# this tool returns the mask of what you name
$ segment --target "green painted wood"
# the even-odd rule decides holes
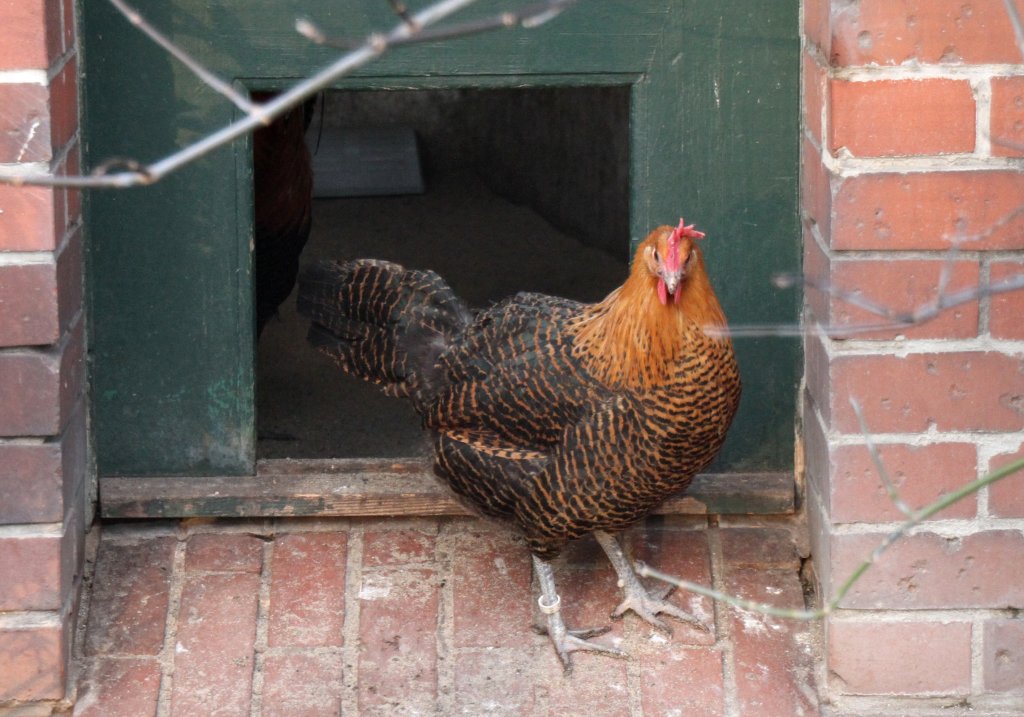
[[[391,89],[449,87],[616,84],[631,86],[631,238],[635,243],[655,224],[674,222],[682,212],[710,235],[705,249],[725,308],[733,323],[796,322],[799,296],[771,288],[771,273],[798,267],[799,227],[797,219],[798,1],[753,4],[744,0],[633,0],[618,2],[588,0],[535,31],[518,30],[402,48],[344,80],[339,87]],[[88,195],[91,376],[98,466],[101,475],[238,475],[254,473],[253,345],[251,267],[251,171],[247,139],[219,151],[153,187]],[[232,118],[233,108],[155,47],[103,2],[83,2],[85,105],[84,146],[88,164],[117,155],[152,161]],[[141,13],[220,75],[251,88],[276,88],[327,63],[336,52],[312,46],[292,30],[295,16],[308,15],[333,34],[356,37],[394,24],[385,2],[202,0],[136,0]],[[790,468],[799,347],[792,339],[744,339],[737,342],[745,385],[743,403],[717,471],[770,471]],[[493,13],[509,1],[483,0],[459,19]]]
[[[235,152],[245,150],[240,144],[220,150],[155,187],[91,193],[87,198],[90,329],[89,343],[95,436],[99,471],[106,473],[130,471],[211,474],[250,471],[254,459],[253,420],[253,371],[248,238],[238,222],[240,177],[236,177]],[[201,136],[209,128],[230,120],[233,108],[188,78],[186,72],[116,15],[106,2],[82,4],[86,35],[84,150],[89,163],[112,157],[134,157],[148,162]],[[167,26],[171,12],[159,3],[150,3],[145,12],[158,26]]]

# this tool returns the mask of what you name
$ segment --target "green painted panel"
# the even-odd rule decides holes
[[[89,348],[98,466],[103,474],[181,473],[212,474],[250,472],[254,459],[253,422],[253,369],[248,237],[240,228],[238,197],[235,152],[248,152],[243,142],[223,149],[153,187],[91,193],[88,197],[90,318]],[[178,65],[137,32],[120,27],[125,23],[106,3],[89,2],[82,7],[87,37],[85,79],[87,116],[84,143],[87,158],[136,157],[146,162],[193,141],[211,128],[230,120],[234,109],[197,83]],[[167,22],[167,10],[157,3],[146,11],[159,26]]]
[[[771,283],[773,273],[793,270],[800,266],[798,207],[798,9],[796,3],[734,2],[687,3],[665,36],[652,65],[664,70],[649,72],[636,88],[642,98],[634,104],[638,164],[634,169],[644,180],[634,183],[634,241],[642,238],[643,228],[681,211],[709,235],[704,245],[717,291],[732,324],[797,324],[801,297],[797,292],[777,290]],[[751,338],[735,340],[745,388],[740,410],[715,470],[763,470],[790,467],[792,458],[800,344],[794,338]]]
[[[740,0],[640,0],[613,2],[588,0],[538,30],[502,32],[401,49],[343,80],[344,87],[399,88],[605,84],[632,84],[631,140],[632,240],[637,242],[653,224],[674,222],[681,211],[708,232],[707,252],[729,317],[735,323],[796,321],[799,297],[770,287],[771,273],[798,267],[797,176],[798,48],[797,0],[758,4]],[[253,348],[250,245],[252,226],[250,150],[247,139],[219,151],[153,187],[88,195],[91,367],[99,470],[106,475],[195,475],[252,473],[254,465]],[[89,163],[120,155],[152,161],[234,117],[233,108],[151,44],[104,2],[82,2],[86,114],[84,146]],[[355,38],[394,24],[385,2],[206,0],[136,0],[141,13],[224,78],[272,88],[327,64],[337,52],[313,46],[291,30],[296,15],[312,17],[331,33]],[[718,470],[779,470],[790,466],[799,345],[792,339],[739,340],[745,400]],[[508,0],[483,0],[459,18],[481,16],[509,6]]]

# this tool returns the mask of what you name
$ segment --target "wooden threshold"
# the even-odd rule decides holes
[[[278,459],[258,461],[256,476],[178,477],[100,477],[99,482],[101,516],[110,519],[207,517],[364,516],[446,516],[473,515],[433,475],[427,461],[374,459]],[[795,493],[792,473],[752,473],[702,474],[695,479],[686,494],[671,498],[654,511],[658,514],[695,515],[718,514],[764,515],[793,513],[795,506]]]

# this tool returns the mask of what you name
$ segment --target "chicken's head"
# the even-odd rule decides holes
[[[684,282],[697,261],[697,249],[693,241],[703,238],[705,234],[694,229],[694,225],[685,225],[682,217],[677,227],[670,230],[666,226],[663,231],[654,233],[641,249],[647,269],[656,280],[659,301],[662,305],[679,302]]]

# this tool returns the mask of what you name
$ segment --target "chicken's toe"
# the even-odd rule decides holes
[[[602,626],[604,627],[580,628],[566,628],[566,633],[570,636],[577,638],[581,640],[585,640],[605,634],[611,630],[611,626]],[[533,626],[534,632],[539,635],[549,635],[549,629],[547,625],[536,623]]]
[[[594,536],[606,553],[619,578],[619,584],[623,591],[624,599],[612,613],[612,618],[619,618],[627,612],[631,610],[651,625],[671,635],[671,627],[657,616],[666,615],[680,620],[707,632],[708,628],[702,621],[667,600],[667,596],[671,591],[658,590],[652,593],[643,586],[636,574],[630,562],[613,536],[602,531],[595,531]]]
[[[590,651],[616,657],[627,657],[626,653],[614,647],[589,641],[587,638],[607,632],[608,628],[601,628],[578,630],[570,630],[566,628],[560,612],[561,599],[556,592],[552,570],[549,564],[533,555],[534,566],[539,580],[542,594],[538,601],[540,611],[545,615],[547,626],[541,630],[549,637],[567,674],[572,670],[572,653],[578,651]]]
[[[617,619],[622,617],[627,611],[632,611],[649,624],[669,634],[673,633],[671,626],[657,616],[664,615],[675,618],[706,632],[710,629],[700,620],[681,608],[661,597],[648,593],[638,581],[635,585],[624,587],[625,597],[612,613],[612,617]]]
[[[559,613],[555,612],[547,616],[548,626],[546,633],[549,637],[561,662],[566,673],[572,673],[572,653],[579,651],[589,651],[621,658],[627,657],[626,653],[615,647],[594,642],[579,636],[580,633],[593,633],[593,630],[570,630],[566,628]]]

